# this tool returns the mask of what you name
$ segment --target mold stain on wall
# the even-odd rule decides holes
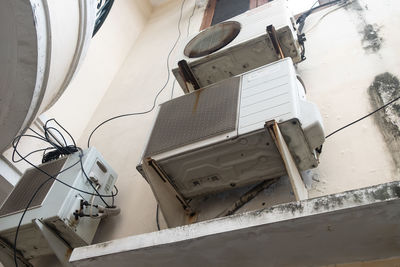
[[[387,145],[398,170],[400,170],[400,99],[391,105],[380,111],[375,114],[374,119],[384,137],[384,139]],[[368,91],[373,109],[377,109],[392,100],[400,96],[400,82],[397,77],[390,73],[387,72],[376,76]]]
[[[350,4],[346,6],[346,9],[352,11],[357,15],[358,23],[357,27],[359,32],[362,37],[361,41],[363,49],[368,53],[374,53],[378,52],[381,48],[384,40],[380,35],[381,26],[374,24],[370,24],[365,17],[365,13],[368,9],[368,5],[362,6],[358,0],[353,0]]]

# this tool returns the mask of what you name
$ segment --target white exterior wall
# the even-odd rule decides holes
[[[167,78],[166,60],[167,55],[178,36],[177,24],[182,1],[170,1],[159,6],[152,14],[150,19],[129,54],[124,64],[116,76],[104,97],[80,140],[80,145],[85,146],[90,132],[98,123],[110,117],[121,114],[144,111],[150,109],[156,94],[164,84]],[[91,144],[97,148],[117,171],[120,176],[116,186],[121,189],[120,194],[116,201],[116,205],[125,206],[120,215],[114,218],[110,218],[103,223],[99,231],[96,241],[101,241],[118,237],[154,231],[156,227],[155,217],[156,203],[150,188],[146,182],[136,170],[136,165],[139,161],[143,149],[154,117],[155,111],[149,114],[124,118],[113,121],[100,128],[92,137]],[[184,6],[181,27],[182,37],[187,36],[187,21],[192,13],[195,1],[187,0]],[[191,21],[191,32],[198,30],[202,17],[203,9],[197,9]],[[172,75],[169,83],[158,99],[159,103],[170,99],[173,80]],[[174,95],[182,94],[180,89],[176,83]],[[170,59],[170,67],[176,60],[173,53]]]
[[[369,100],[368,88],[376,75],[388,71],[400,77],[400,59],[397,49],[400,44],[399,37],[392,34],[400,24],[396,12],[400,12],[400,3],[394,0],[386,1],[384,5],[378,0],[362,0],[361,5],[370,7],[361,14],[351,9],[342,8],[326,16],[307,36],[306,49],[307,60],[298,65],[298,71],[302,76],[307,88],[307,98],[318,105],[323,116],[327,134],[332,131],[364,115],[372,110]],[[121,216],[106,220],[101,226],[95,241],[99,242],[156,230],[155,215],[156,203],[148,185],[135,168],[147,139],[155,113],[145,115],[122,118],[106,124],[95,133],[91,144],[99,149],[119,174],[117,185],[121,190],[116,203],[122,207]],[[90,131],[100,122],[110,117],[125,113],[144,111],[151,107],[154,97],[165,81],[167,76],[165,60],[168,52],[177,36],[177,25],[181,1],[170,1],[156,9],[97,109],[80,141],[81,145],[85,145]],[[323,149],[320,166],[309,174],[315,179],[309,195],[315,197],[397,180],[399,176],[390,154],[379,130],[371,117],[362,122],[328,139]],[[370,20],[372,24],[384,25],[379,33],[384,40],[381,50],[376,53],[371,53],[363,48],[360,24],[364,18]],[[184,8],[181,30],[186,33],[187,20],[191,13],[194,1],[187,1]],[[198,29],[202,18],[203,9],[197,9],[191,23],[191,33]],[[335,7],[316,13],[307,20],[305,32],[317,22],[321,16]],[[160,97],[158,103],[165,101],[171,97],[172,79]],[[181,94],[180,89],[176,86],[174,95]],[[172,56],[170,63],[175,62]]]
[[[151,107],[154,97],[167,78],[166,57],[178,34],[177,25],[181,1],[172,0],[157,7],[146,24],[146,14],[150,14],[150,7],[139,0],[133,2],[118,0],[102,29],[93,40],[86,59],[80,72],[61,99],[47,114],[56,117],[79,141],[80,146],[85,147],[90,132],[101,121],[118,114],[144,111]],[[326,16],[307,36],[306,49],[307,60],[298,66],[298,71],[302,76],[306,85],[308,98],[319,106],[328,133],[372,110],[367,90],[376,75],[388,71],[400,78],[400,37],[397,33],[400,23],[400,3],[395,0],[360,0],[365,11],[361,14],[353,9],[340,9]],[[119,174],[117,185],[120,191],[115,203],[122,208],[120,215],[102,222],[94,242],[101,242],[156,230],[155,216],[156,204],[150,188],[135,168],[145,144],[155,112],[146,115],[122,118],[106,124],[94,134],[91,145],[97,148]],[[358,124],[328,139],[323,149],[320,166],[310,174],[315,179],[309,196],[314,197],[387,182],[399,179],[399,174],[379,129],[371,117]],[[383,39],[382,48],[374,54],[363,48],[362,25],[364,19],[380,27],[379,34]],[[194,0],[187,0],[184,7],[181,31],[185,37],[188,19],[192,12]],[[199,7],[191,20],[191,34],[198,30],[205,7]],[[313,14],[306,22],[305,33],[325,14],[333,8]],[[170,99],[173,76],[165,90],[160,96],[158,103]],[[176,84],[174,96],[182,93]],[[173,54],[170,61],[171,67],[176,59]],[[103,61],[99,56],[108,56]],[[64,107],[73,107],[66,112]],[[130,18],[130,12],[136,14]],[[122,34],[114,29],[121,29]],[[99,41],[107,36],[107,40]],[[141,8],[145,13],[139,13]],[[51,266],[47,263],[41,266]]]

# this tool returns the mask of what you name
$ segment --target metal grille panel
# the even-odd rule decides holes
[[[230,79],[172,100],[162,104],[151,135],[146,151],[145,156],[149,157],[179,147],[212,137],[221,134],[234,131],[236,128],[240,78],[236,77]]]
[[[43,182],[49,178],[48,176],[36,169],[32,168],[32,169],[27,170],[12,192],[4,203],[0,210],[0,216],[21,211],[25,209],[29,201],[37,189]],[[39,166],[42,170],[54,176],[61,170],[67,158],[68,157],[62,158]],[[32,202],[29,208],[40,206],[45,198],[53,183],[55,179],[50,179],[39,191]]]

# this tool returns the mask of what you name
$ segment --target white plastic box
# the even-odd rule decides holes
[[[81,201],[90,201],[91,195],[76,191],[59,182],[50,179],[35,198],[25,215],[20,228],[17,246],[18,251],[21,251],[26,259],[53,253],[46,241],[41,234],[35,227],[32,220],[39,219],[45,224],[52,229],[72,248],[91,244],[99,223],[101,219],[86,217],[75,218],[74,213],[81,208]],[[50,177],[33,168],[27,170],[0,209],[0,238],[13,245],[17,226],[28,201],[41,183]],[[79,160],[79,153],[75,153],[66,157],[40,165],[40,168],[53,175],[71,166],[74,166],[55,177],[65,183],[84,191],[94,193],[94,190],[83,174]],[[98,192],[103,195],[111,195],[117,176],[115,172],[94,147],[84,151],[83,167],[87,175],[97,180],[100,185]],[[104,206],[105,204],[96,196],[93,203]],[[89,206],[82,211],[89,215]],[[111,205],[112,199],[107,197],[105,200]]]

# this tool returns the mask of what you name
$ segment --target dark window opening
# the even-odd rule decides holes
[[[219,23],[223,21],[228,20],[249,10],[257,7],[267,3],[274,0],[208,0],[208,3],[204,15],[202,24],[200,30],[202,30],[211,26]]]
[[[250,0],[217,0],[215,8],[214,14],[211,25],[214,25],[218,23],[229,19],[245,12],[250,9]]]

